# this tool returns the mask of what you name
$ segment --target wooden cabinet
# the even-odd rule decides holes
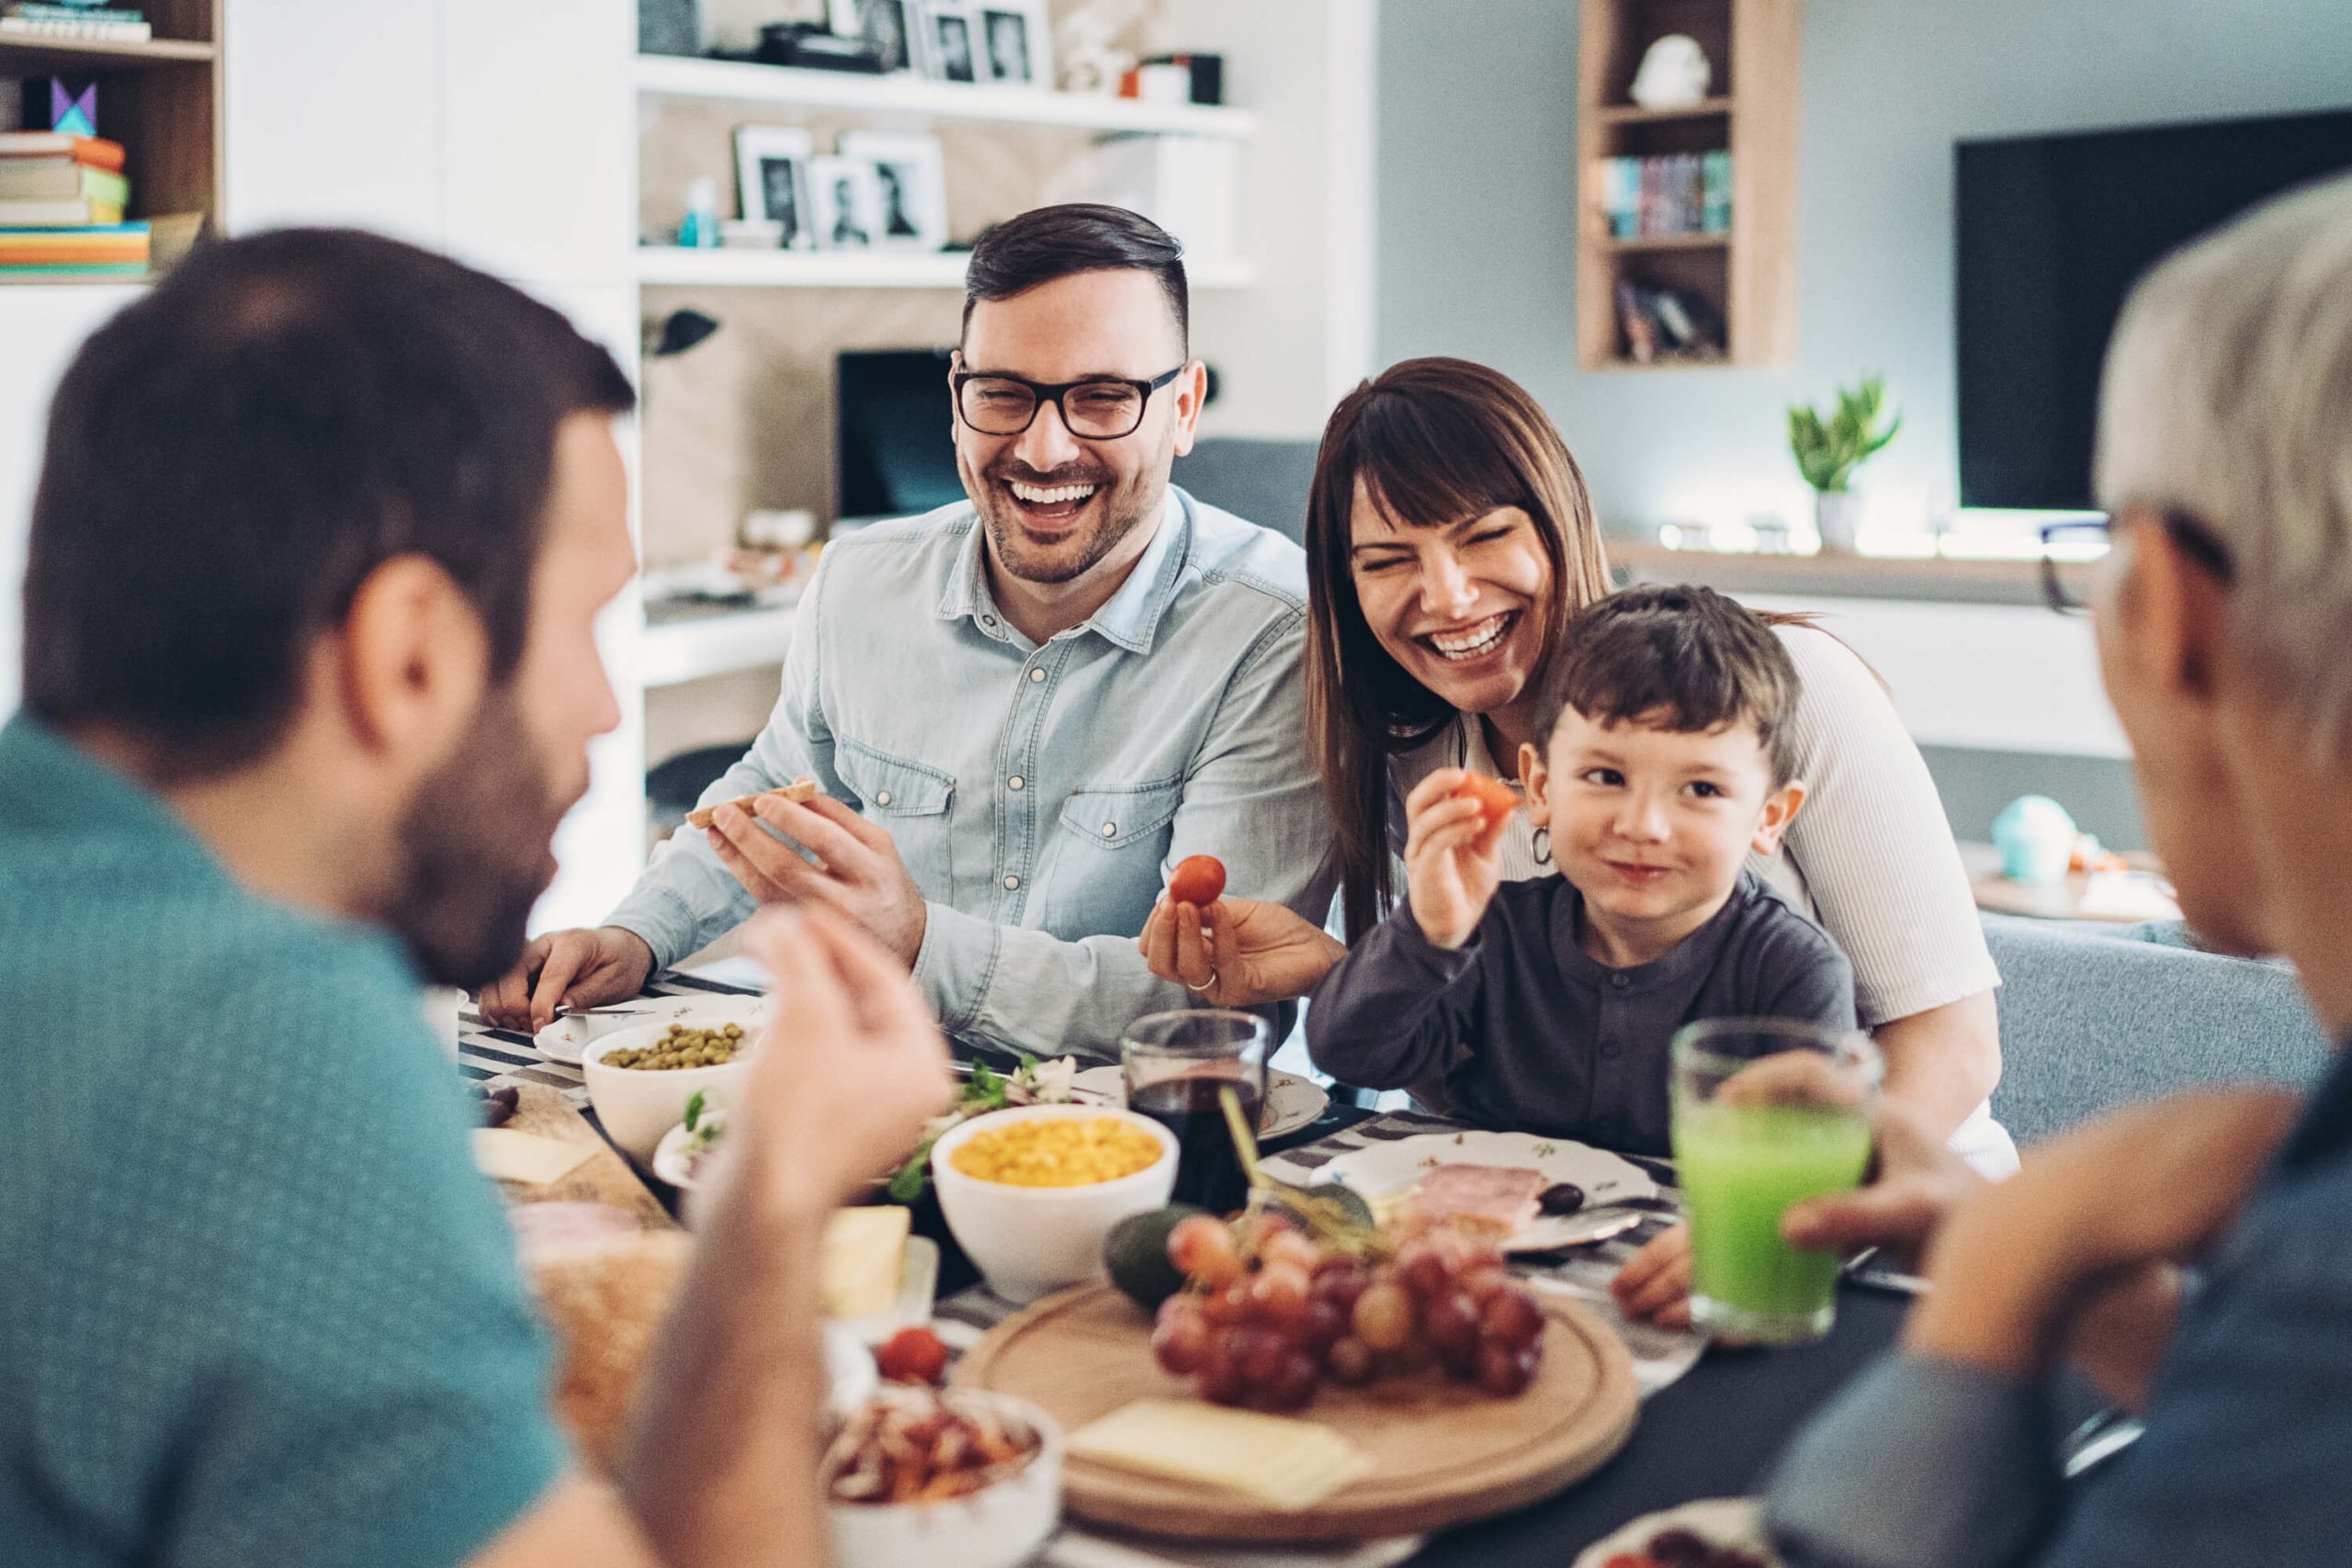
[[[1577,141],[1579,173],[1577,267],[1578,367],[1587,370],[1724,364],[1751,366],[1788,363],[1795,352],[1795,176],[1801,0],[1582,0]],[[1728,226],[1717,232],[1623,235],[1611,231],[1606,187],[1606,161],[1726,152],[1730,160]],[[1713,356],[1677,353],[1667,346],[1645,367],[1625,331],[1620,284],[1628,283],[1694,302],[1722,323],[1723,350]],[[1650,45],[1669,33],[1695,39],[1713,69],[1706,98],[1685,107],[1643,108],[1630,96],[1634,77]]]

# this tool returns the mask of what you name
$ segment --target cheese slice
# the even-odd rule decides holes
[[[594,1153],[594,1145],[562,1141],[511,1129],[477,1128],[472,1133],[474,1158],[479,1168],[494,1179],[541,1186],[562,1179]]]
[[[841,1209],[830,1215],[820,1246],[820,1294],[826,1316],[851,1319],[877,1316],[891,1311],[899,1289],[911,1219],[910,1210],[902,1206],[871,1206]]]
[[[1069,1455],[1118,1468],[1235,1490],[1283,1511],[1297,1511],[1313,1506],[1374,1470],[1373,1457],[1332,1428],[1307,1421],[1235,1410],[1190,1401],[1148,1399],[1132,1402],[1069,1435]]]

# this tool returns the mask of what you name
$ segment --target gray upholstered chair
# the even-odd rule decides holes
[[[2199,949],[2179,922],[2109,926],[1985,915],[1984,928],[2004,983],[1998,998],[2005,1070],[1993,1101],[1996,1113],[2022,1147],[2115,1105],[2207,1083],[2267,1081],[2306,1086],[2324,1068],[2331,1049],[2287,964],[2224,956]]]

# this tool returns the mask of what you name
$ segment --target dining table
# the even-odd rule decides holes
[[[1724,1348],[1694,1335],[1623,1323],[1606,1301],[1606,1278],[1664,1219],[1543,1269],[1534,1283],[1569,1291],[1613,1322],[1632,1350],[1645,1403],[1626,1446],[1597,1471],[1553,1495],[1504,1515],[1416,1538],[1331,1547],[1267,1547],[1247,1551],[1070,1528],[1038,1560],[1056,1568],[1152,1568],[1156,1563],[1257,1568],[1383,1568],[1396,1562],[1497,1568],[1568,1568],[1586,1547],[1642,1515],[1701,1498],[1753,1495],[1786,1445],[1810,1416],[1894,1342],[1907,1297],[1851,1280],[1840,1285],[1834,1327],[1821,1341],[1797,1348]],[[1461,1125],[1418,1111],[1382,1113],[1336,1100],[1316,1122],[1263,1146],[1269,1168],[1294,1179],[1308,1179],[1317,1164],[1377,1139],[1413,1136]],[[580,1069],[542,1057],[526,1035],[489,1028],[469,1007],[459,1015],[458,1067],[464,1077],[483,1082],[533,1082],[559,1089],[594,1122]],[[953,1240],[933,1200],[915,1204],[915,1228],[941,1245],[942,1269],[934,1322],[960,1348],[1015,1308],[990,1296]],[[656,995],[743,991],[741,987],[672,973],[648,987]],[[1012,1066],[1012,1055],[978,1042],[954,1041],[958,1062]],[[679,1194],[648,1173],[647,1185],[674,1212]],[[1671,1164],[1637,1158],[1671,1192]]]

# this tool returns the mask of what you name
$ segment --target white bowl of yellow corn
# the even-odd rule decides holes
[[[1157,1122],[1123,1109],[1082,1103],[1017,1107],[970,1118],[943,1134],[932,1149],[932,1176],[949,1229],[997,1296],[1024,1303],[1058,1289],[1103,1277],[1103,1240],[1120,1219],[1167,1205],[1177,1174],[1178,1148],[1172,1133]]]

